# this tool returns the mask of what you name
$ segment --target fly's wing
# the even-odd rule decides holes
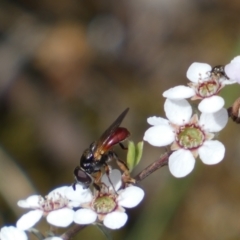
[[[118,117],[108,128],[101,136],[99,140],[96,143],[96,147],[94,153],[94,155],[97,159],[98,157],[98,156],[104,152],[105,152],[109,149],[106,149],[106,148],[109,138],[113,137],[112,136],[118,128],[125,117],[129,110],[129,108],[128,108],[124,110]]]

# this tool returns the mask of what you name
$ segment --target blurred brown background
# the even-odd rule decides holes
[[[193,61],[206,62],[212,65],[225,64],[240,53],[240,2],[236,0],[123,0],[119,1],[103,0],[61,0],[57,1],[1,0],[0,6],[0,226],[14,224],[24,211],[16,207],[16,202],[34,193],[45,195],[52,189],[62,185],[70,185],[73,181],[73,170],[79,163],[79,159],[83,151],[92,141],[97,139],[106,128],[126,107],[130,107],[130,112],[122,124],[132,132],[131,140],[140,141],[147,127],[146,118],[153,115],[164,115],[162,91],[174,86],[187,83],[186,70]],[[231,240],[240,239],[240,126],[229,121],[228,127],[219,134],[219,140],[223,142],[227,148],[225,160],[216,166],[205,166],[199,161],[193,173],[184,179],[176,179],[171,176],[166,168],[160,170],[141,183],[146,193],[144,201],[138,208],[130,210],[128,224],[122,229],[112,233],[115,240],[150,239],[179,240],[200,240],[204,239]],[[145,144],[144,156],[134,175],[154,160],[164,151]],[[105,239],[103,235],[94,227],[87,227],[73,239]],[[230,86],[222,93],[226,99],[227,107],[239,96],[239,86]],[[46,232],[46,226],[42,223],[36,226]],[[116,146],[116,150],[123,158],[125,153]]]

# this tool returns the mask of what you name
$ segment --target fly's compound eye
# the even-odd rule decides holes
[[[78,167],[76,167],[74,171],[74,175],[77,183],[81,184],[83,187],[84,188],[88,188],[89,186],[92,182],[92,178],[84,171]]]

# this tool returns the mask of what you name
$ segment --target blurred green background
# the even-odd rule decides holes
[[[153,115],[164,116],[162,91],[174,86],[187,83],[186,70],[193,61],[206,62],[213,66],[228,63],[232,58],[240,53],[240,2],[236,0],[123,0],[119,1],[107,0],[60,0],[56,1],[2,0],[0,6],[0,226],[14,224],[24,211],[16,206],[17,201],[35,193],[45,195],[52,189],[62,185],[70,185],[73,181],[73,169],[78,165],[81,154],[109,125],[126,107],[130,107],[130,111],[122,124],[131,131],[131,140],[140,142],[147,127],[146,118]],[[174,179],[166,167],[153,174],[139,185],[146,191],[146,197],[139,207],[130,210],[128,224],[122,229],[112,233],[115,240],[149,239],[156,240],[192,240],[213,239],[220,240],[231,240],[240,239],[240,126],[231,122],[220,134],[218,139],[226,145],[226,156],[222,163],[212,166],[205,166],[199,160],[193,173],[183,179]],[[161,155],[165,150],[145,144],[142,162],[134,171],[133,176]],[[84,228],[74,239],[106,239],[94,226]],[[222,92],[228,108],[239,95],[239,86],[230,86]],[[37,227],[44,232],[47,228],[43,220]],[[123,159],[126,153],[116,146],[116,150]]]

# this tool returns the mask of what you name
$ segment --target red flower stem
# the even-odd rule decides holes
[[[60,237],[64,240],[68,240],[73,238],[73,236],[74,236],[81,230],[87,226],[89,225],[80,225],[76,224],[74,225],[63,234]]]
[[[136,183],[137,183],[143,180],[151,174],[160,168],[164,166],[168,165],[168,159],[171,153],[172,152],[166,152],[159,159],[155,161],[143,170],[135,177]]]

